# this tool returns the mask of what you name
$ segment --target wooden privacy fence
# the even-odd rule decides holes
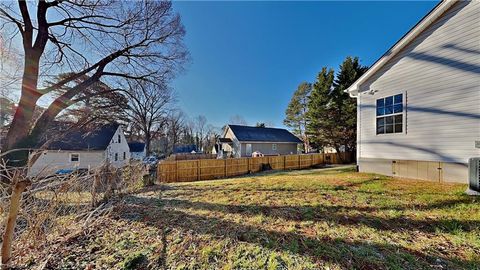
[[[215,159],[217,155],[213,154],[193,154],[189,153],[187,154],[174,154],[166,158],[166,160],[170,161],[181,160],[188,160],[207,159]]]
[[[157,173],[159,182],[183,182],[226,178],[234,176],[238,176],[261,171],[268,164],[274,170],[282,170],[303,169],[322,164],[338,164],[342,163],[339,155],[342,155],[343,163],[348,163],[353,162],[353,154],[348,153],[311,154],[276,156],[244,158],[220,159],[179,160],[175,161],[162,161],[158,164]]]

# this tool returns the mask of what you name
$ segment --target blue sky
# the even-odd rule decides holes
[[[251,126],[257,122],[267,122],[283,127],[284,112],[292,94],[300,82],[305,81],[313,82],[318,71],[324,66],[332,67],[336,69],[346,56],[358,56],[363,64],[369,66],[373,63],[431,9],[435,6],[437,2],[241,2],[181,2],[174,2],[174,7],[180,14],[187,31],[185,42],[191,54],[192,61],[183,74],[179,75],[172,85],[178,94],[178,106],[190,116],[205,115],[209,123],[219,127],[227,123],[232,115],[242,115]]]

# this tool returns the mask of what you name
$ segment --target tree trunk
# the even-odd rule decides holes
[[[145,136],[145,145],[146,155],[149,156],[151,152],[150,148],[151,146],[151,142],[150,133],[146,133]]]
[[[39,62],[37,58],[30,55],[31,53],[27,52],[25,58],[25,64],[22,81],[21,95],[19,103],[14,115],[14,117],[2,147],[3,152],[12,149],[28,136],[34,111],[36,107],[36,103],[41,96],[37,89],[39,66]]]
[[[23,180],[16,183],[12,192],[10,203],[10,207],[8,216],[3,237],[3,241],[1,251],[1,257],[2,269],[9,269],[9,265],[11,258],[11,253],[14,231],[18,214],[20,208],[21,198],[23,192],[29,183],[28,181]],[[19,173],[17,177],[19,177]]]

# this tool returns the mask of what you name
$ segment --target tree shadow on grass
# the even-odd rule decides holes
[[[370,213],[379,210],[383,210],[375,207],[364,207],[333,205],[305,206],[276,206],[254,205],[231,205],[200,202],[193,202],[188,200],[168,199],[158,201],[159,205],[179,209],[187,209],[206,210],[220,212],[227,214],[238,214],[251,217],[259,215],[291,221],[299,221],[332,222],[342,225],[363,225],[377,230],[398,232],[403,231],[418,231],[426,233],[433,233],[440,231],[450,233],[454,233],[460,230],[465,232],[480,231],[480,222],[475,220],[440,219],[415,219],[404,217],[387,218],[373,215]],[[347,214],[346,211],[363,212],[358,214]]]
[[[260,228],[255,226],[228,221],[211,215],[200,216],[187,213],[183,211],[189,208],[240,214],[248,216],[260,213],[273,217],[290,218],[289,214],[284,213],[292,210],[291,206],[288,210],[280,208],[260,206],[233,206],[175,200],[164,200],[152,198],[140,198],[136,197],[126,201],[129,207],[122,207],[122,211],[117,212],[118,218],[128,218],[128,212],[132,211],[143,215],[143,220],[147,225],[161,228],[175,228],[185,231],[192,231],[196,234],[207,234],[219,238],[226,238],[236,241],[252,243],[271,250],[291,252],[299,255],[311,257],[313,261],[333,263],[347,269],[423,269],[430,268],[435,265],[450,269],[458,269],[478,265],[480,261],[458,260],[450,258],[440,253],[433,255],[423,251],[418,251],[400,246],[392,242],[382,243],[327,237],[315,237],[315,233],[305,234],[293,232],[282,232]],[[365,217],[361,219],[349,221],[334,215],[334,208],[328,210],[328,216],[323,214],[307,220],[334,222],[340,224],[364,224],[377,229],[404,230],[399,220],[383,220],[377,221],[378,217]],[[405,219],[405,224],[409,222],[418,222],[411,227],[420,226],[430,227],[433,225]],[[305,211],[301,207],[294,210],[300,212]],[[378,225],[385,222],[391,225]],[[313,211],[318,211],[318,209],[309,209]]]
[[[207,186],[199,188],[196,184],[176,186],[162,185],[158,186],[156,190],[175,192],[174,197],[189,196],[196,192],[203,192],[207,191],[232,193],[237,192],[268,192],[281,193],[304,192],[312,192],[312,188],[295,188],[283,187],[273,188],[255,187],[249,188],[234,186],[235,187],[215,186]],[[423,211],[441,209],[453,208],[462,204],[468,204],[475,203],[477,199],[474,197],[463,195],[458,198],[452,199],[442,199],[427,203],[418,202],[400,205],[382,206],[359,206],[355,205],[349,206],[333,206],[337,207],[349,208],[346,210],[355,210],[365,212],[372,212],[382,210],[392,210],[401,211],[408,210]],[[333,191],[337,193],[345,192],[346,193],[358,193],[370,195],[387,196],[393,198],[399,197],[399,192],[384,190],[379,191],[359,190],[358,188],[365,184],[373,184],[379,181],[385,181],[385,179],[368,179],[360,181],[350,183],[352,184],[336,185],[327,185],[320,187],[314,191],[320,195],[327,195]],[[407,192],[401,191],[401,195],[419,195],[417,194],[432,196],[445,196],[445,192],[429,192],[425,191],[411,192]],[[283,197],[283,194],[278,195]],[[333,196],[336,194],[329,194]]]

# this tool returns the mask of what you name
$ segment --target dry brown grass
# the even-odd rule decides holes
[[[370,174],[355,173],[350,169],[281,172],[224,180],[161,185],[127,196],[116,202],[112,213],[87,232],[70,239],[58,241],[55,252],[46,252],[30,261],[33,265],[50,255],[48,266],[52,268],[86,269],[477,269],[480,264],[480,205],[476,198],[464,195],[465,185],[437,183],[397,179]]]
[[[113,210],[114,202],[123,195],[133,192],[142,186],[143,167],[137,165],[133,165],[120,169],[106,166],[94,171],[84,174],[57,175],[43,178],[27,178],[22,174],[17,174],[17,178],[12,178],[9,184],[2,183],[2,190],[0,214],[3,220],[2,224],[6,224],[7,216],[11,205],[10,186],[15,187],[19,181],[28,181],[28,188],[21,195],[20,208],[16,221],[12,244],[13,254],[9,263],[11,266],[22,265],[28,265],[32,260],[37,264],[44,259],[45,252],[51,253],[55,251],[55,246],[62,242],[79,234],[84,234],[101,221]],[[6,235],[5,226],[1,226],[0,235]],[[9,243],[8,240],[0,243]],[[4,257],[8,258],[6,252]],[[1,170],[8,173],[8,170]]]

